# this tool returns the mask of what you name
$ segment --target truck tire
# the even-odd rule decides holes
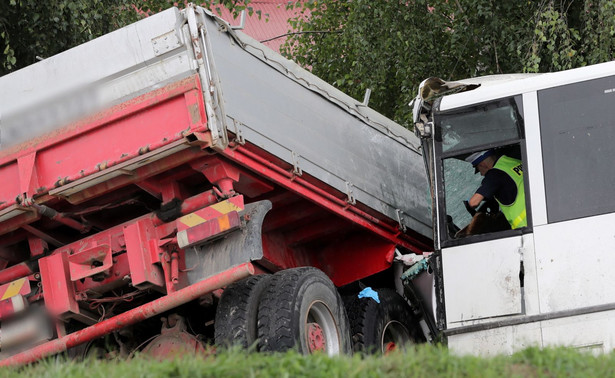
[[[256,275],[236,282],[230,285],[224,290],[216,310],[214,329],[215,344],[219,346],[229,346],[238,345],[246,349],[255,345],[257,336],[257,314],[259,301],[263,292],[267,288],[271,275]]]
[[[348,321],[342,300],[335,286],[323,272],[315,268],[308,267],[284,270],[273,275],[269,287],[264,293],[259,306],[258,317],[258,332],[261,351],[280,352],[294,349],[301,353],[306,354],[317,352],[323,352],[331,355],[348,354],[352,352]]]
[[[420,342],[422,339],[420,327],[406,301],[393,290],[385,288],[376,290],[381,303],[372,298],[359,298],[355,295],[353,300],[345,300],[351,328],[353,346],[354,352],[371,353],[385,353],[398,348],[404,348],[408,345]]]

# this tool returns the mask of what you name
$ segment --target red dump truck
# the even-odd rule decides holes
[[[4,365],[25,363],[64,351],[74,356],[116,348],[114,353],[126,354],[136,350],[159,355],[202,349],[205,343],[252,345],[265,352],[296,348],[302,352],[323,351],[334,354],[373,348],[386,350],[399,344],[431,338],[433,327],[403,296],[394,256],[433,250],[429,191],[419,139],[409,131],[285,59],[203,9],[191,6],[184,10],[171,9],[0,78],[0,356]]]

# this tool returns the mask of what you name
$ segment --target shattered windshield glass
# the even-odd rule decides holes
[[[513,105],[508,103],[502,106],[497,106],[500,104],[493,104],[469,111],[452,115],[443,115],[439,123],[440,130],[442,138],[442,151],[445,153],[457,151],[480,145],[484,145],[511,139],[517,139],[520,137],[519,132],[517,111]]]
[[[474,174],[474,169],[470,163],[453,158],[444,160],[444,178],[446,194],[445,195],[445,203],[447,214],[453,218],[453,222],[459,227],[463,227],[469,223],[471,219],[470,215],[463,204],[463,201],[469,199],[480,185],[483,177],[479,174]]]

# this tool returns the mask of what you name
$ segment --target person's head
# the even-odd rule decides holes
[[[480,172],[483,177],[489,170],[493,168],[497,159],[495,155],[492,150],[486,150],[478,152],[472,154],[465,159],[468,163],[469,161],[475,169],[475,173]]]

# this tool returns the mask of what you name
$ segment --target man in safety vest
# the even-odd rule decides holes
[[[484,199],[489,199],[494,198],[498,203],[502,212],[508,221],[512,229],[515,229],[527,226],[527,222],[523,178],[523,166],[521,161],[504,155],[497,157],[492,150],[487,150],[474,153],[466,158],[466,161],[471,163],[475,169],[475,173],[480,172],[484,178],[480,186],[469,200],[469,205],[473,208],[477,207]]]

